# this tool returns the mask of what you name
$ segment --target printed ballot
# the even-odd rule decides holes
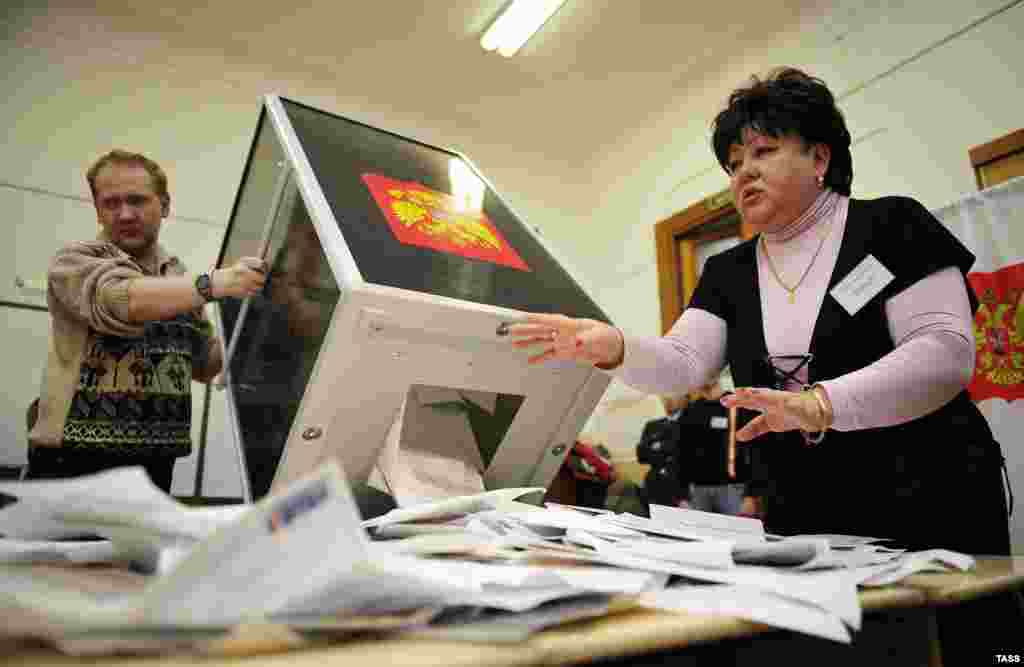
[[[256,504],[200,509],[184,506],[152,485],[141,468],[125,468],[73,479],[0,483],[0,491],[18,499],[0,512],[0,613],[35,620],[22,634],[43,637],[117,636],[122,630],[196,632],[270,622],[293,627],[318,627],[361,616],[419,613],[426,622],[442,609],[475,608],[520,613],[579,596],[631,596],[636,604],[662,609],[725,613],[847,643],[862,624],[857,586],[885,585],[921,570],[973,567],[970,557],[938,550],[908,554],[873,544],[874,538],[818,535],[783,538],[766,535],[759,521],[653,506],[650,518],[564,506],[535,507],[516,500],[536,488],[503,489],[400,508],[371,521],[362,521],[340,467],[332,461]],[[113,591],[74,585],[74,571],[52,564],[124,559],[150,564],[148,577],[137,576],[134,586]],[[106,541],[73,543],[57,539],[82,535],[99,536]]]

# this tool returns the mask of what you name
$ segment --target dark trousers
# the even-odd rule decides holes
[[[165,492],[170,493],[174,466],[176,458],[172,456],[137,456],[96,452],[85,452],[60,448],[47,448],[37,447],[29,450],[27,479],[33,480],[69,478],[96,473],[118,467],[131,466],[142,466],[154,484]]]

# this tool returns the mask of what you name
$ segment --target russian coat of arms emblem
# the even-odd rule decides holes
[[[976,312],[974,330],[977,355],[974,375],[968,389],[973,400],[980,401],[996,397],[1011,401],[1024,396],[1024,262],[989,273],[970,273],[968,279],[981,304]]]

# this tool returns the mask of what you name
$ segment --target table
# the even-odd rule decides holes
[[[982,557],[974,572],[914,575],[894,586],[860,592],[865,615],[864,626],[851,647],[730,617],[671,613],[634,609],[541,632],[524,642],[504,645],[467,643],[413,638],[361,639],[276,653],[229,657],[168,656],[84,659],[61,655],[46,647],[0,646],[2,665],[42,667],[68,667],[87,664],[114,665],[118,667],[170,667],[231,665],[235,667],[317,667],[336,666],[456,667],[550,665],[581,663],[646,665],[683,665],[726,661],[731,664],[823,664],[832,667],[847,664],[939,664],[936,651],[934,609],[997,593],[1024,589],[1024,557]],[[274,635],[274,629],[251,628],[251,647],[262,640],[265,649],[287,644],[287,638]]]

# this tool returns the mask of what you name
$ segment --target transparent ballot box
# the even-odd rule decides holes
[[[526,364],[528,353],[496,334],[498,327],[533,311],[609,320],[465,156],[279,97],[267,96],[264,102],[217,265],[227,267],[243,256],[264,256],[270,269],[263,292],[246,300],[225,299],[218,306],[225,343],[228,402],[248,499],[256,499],[330,458],[338,460],[351,481],[365,482],[388,454],[388,446],[413,449],[443,458],[448,451],[478,468],[485,487],[548,486],[609,382],[606,375],[588,366],[574,363]]]

